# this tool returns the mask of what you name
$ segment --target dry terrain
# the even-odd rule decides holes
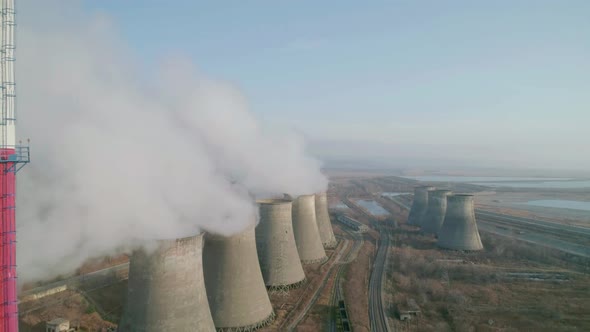
[[[327,263],[304,266],[308,281],[304,286],[287,293],[274,293],[270,295],[277,317],[273,324],[261,331],[283,331],[292,325],[298,331],[327,331],[335,318],[334,301],[335,278],[340,276],[349,319],[354,331],[370,331],[368,290],[370,267],[375,258],[377,241],[384,241],[380,236],[390,236],[390,245],[384,285],[384,300],[390,325],[396,331],[590,331],[590,279],[590,261],[549,248],[487,233],[482,233],[485,250],[476,254],[441,250],[436,247],[434,238],[421,235],[417,229],[405,224],[411,199],[408,195],[391,199],[380,196],[382,192],[411,192],[417,182],[374,171],[368,172],[339,171],[331,180],[329,191],[330,206],[345,204],[349,207],[331,210],[335,233],[340,240],[338,248],[327,252],[331,259]],[[121,316],[126,293],[126,280],[102,288],[77,291],[70,290],[20,305],[21,315],[21,331],[43,331],[45,321],[58,317],[67,318],[89,332],[112,326]],[[508,206],[493,206],[495,192],[489,192],[477,206],[488,207],[494,211],[523,217],[546,218],[533,212]],[[372,228],[361,236],[352,237],[350,231],[336,221],[336,216],[344,213]],[[126,256],[90,261],[76,273],[83,274],[126,261]],[[391,215],[377,218],[353,203],[358,199],[370,199],[380,204]],[[465,184],[446,184],[455,191],[476,192],[489,189],[480,186]],[[399,321],[398,310],[418,309],[421,313],[408,322]],[[383,233],[378,233],[372,226],[376,222],[386,225]],[[561,222],[580,225],[584,220],[563,218]],[[503,197],[526,197],[521,193],[502,193]],[[585,193],[565,193],[563,198],[580,197]],[[347,258],[348,263],[341,266],[337,260],[339,255]],[[354,255],[347,257],[354,244],[358,244]],[[536,197],[545,197],[546,193],[535,193]]]

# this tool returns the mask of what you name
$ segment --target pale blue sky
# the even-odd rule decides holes
[[[551,0],[445,1],[319,1],[297,0],[238,1],[84,0],[88,13],[99,11],[111,15],[146,68],[170,54],[185,53],[208,75],[236,83],[249,98],[253,110],[268,124],[279,124],[297,128],[314,140],[331,141],[321,152],[329,154],[370,156],[405,151],[409,145],[412,153],[400,156],[437,161],[454,158],[479,165],[498,164],[519,167],[590,168],[590,41],[590,1]],[[355,152],[333,146],[343,140],[365,142],[365,147]],[[370,142],[378,142],[382,149],[371,151]]]

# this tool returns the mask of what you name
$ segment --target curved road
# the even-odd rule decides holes
[[[383,303],[383,276],[385,272],[385,266],[389,244],[389,236],[383,231],[382,227],[378,226],[380,234],[380,240],[376,256],[373,265],[369,286],[369,316],[371,327],[371,331],[390,331],[385,307]],[[378,222],[374,222],[375,225]]]

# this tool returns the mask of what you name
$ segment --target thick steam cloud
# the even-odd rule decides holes
[[[271,134],[261,127],[248,108],[245,98],[234,87],[198,75],[188,61],[169,61],[157,78],[136,69],[135,60],[107,18],[98,16],[88,17],[71,1],[42,5],[24,1],[19,6],[19,39],[17,64],[19,137],[31,137],[32,163],[18,174],[18,256],[21,281],[36,280],[72,271],[88,258],[130,249],[147,239],[189,236],[204,230],[225,234],[239,232],[250,224],[256,209],[248,194],[277,194],[285,192],[295,195],[325,190],[327,182],[320,172],[318,162],[306,156],[302,141],[295,136]]]

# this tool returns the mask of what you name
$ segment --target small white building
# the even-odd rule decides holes
[[[56,318],[46,323],[46,332],[68,332],[70,329],[70,321],[62,318]]]

